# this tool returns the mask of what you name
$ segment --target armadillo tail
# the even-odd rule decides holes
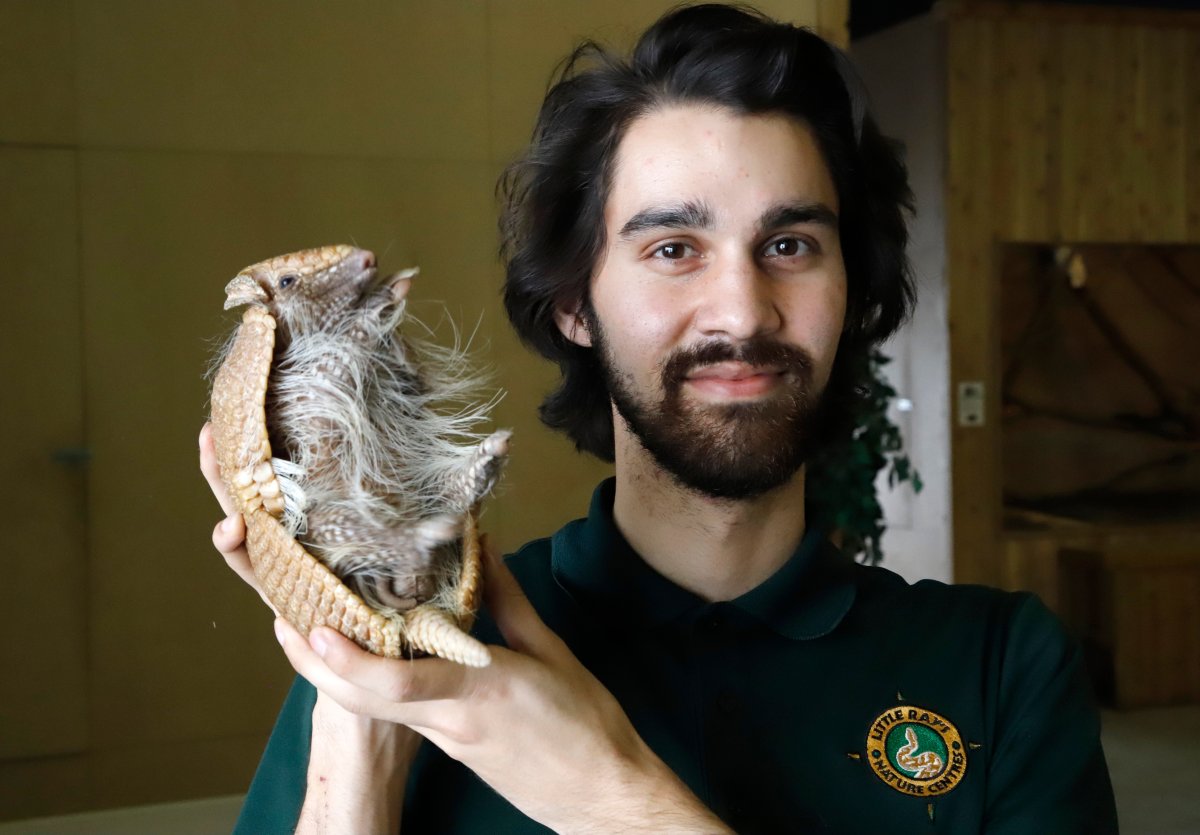
[[[404,615],[405,636],[412,647],[430,654],[471,667],[487,667],[491,659],[488,647],[462,630],[449,613],[442,609],[423,604]]]

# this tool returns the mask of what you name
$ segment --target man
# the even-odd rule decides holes
[[[562,385],[544,403],[541,416],[584,449],[615,461],[616,478],[598,487],[589,516],[523,548],[504,565],[488,557],[486,641],[505,644],[488,669],[472,670],[433,658],[410,662],[375,659],[327,629],[305,639],[281,620],[276,627],[286,655],[304,679],[290,694],[243,811],[241,831],[397,832],[618,832],[1115,832],[1112,794],[1079,656],[1055,620],[1033,596],[923,582],[910,587],[894,574],[844,559],[806,520],[804,464],[814,448],[847,431],[856,360],[903,322],[913,295],[904,257],[907,184],[898,156],[847,91],[840,54],[813,35],[739,10],[711,5],[675,11],[647,30],[627,63],[587,46],[547,96],[531,150],[505,177],[506,306],[521,337],[563,369]],[[214,544],[251,583],[236,515],[214,533]],[[202,436],[204,472],[216,483],[209,442]]]

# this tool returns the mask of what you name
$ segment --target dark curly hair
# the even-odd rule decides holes
[[[847,278],[847,308],[843,332],[823,403],[822,442],[853,431],[853,411],[866,355],[905,322],[916,296],[905,250],[908,236],[905,211],[912,212],[912,197],[899,146],[882,135],[869,115],[847,59],[841,52],[807,29],[779,23],[750,8],[709,4],[670,11],[643,34],[627,61],[591,41],[581,44],[563,64],[544,100],[527,154],[508,167],[497,188],[502,199],[501,254],[506,266],[505,307],[515,330],[528,346],[559,365],[563,379],[539,408],[543,423],[565,432],[579,448],[611,462],[614,454],[610,400],[595,352],[566,340],[555,323],[555,310],[590,311],[589,282],[605,246],[604,210],[618,144],[636,118],[663,106],[680,103],[716,104],[744,114],[783,112],[805,123],[813,132],[835,184],[840,206],[839,231]]]

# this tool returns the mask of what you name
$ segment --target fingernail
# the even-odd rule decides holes
[[[320,632],[312,632],[309,637],[309,641],[311,646],[316,653],[323,658],[326,654],[328,647],[327,641]]]
[[[274,626],[275,634],[280,645],[282,646],[286,646],[286,636],[280,619],[276,619]]]

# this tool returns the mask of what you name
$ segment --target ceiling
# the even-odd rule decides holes
[[[851,40],[878,32],[911,18],[928,12],[934,4],[934,0],[851,0],[849,27]],[[1095,6],[1184,10],[1200,10],[1200,0],[1037,0],[1037,2]]]

